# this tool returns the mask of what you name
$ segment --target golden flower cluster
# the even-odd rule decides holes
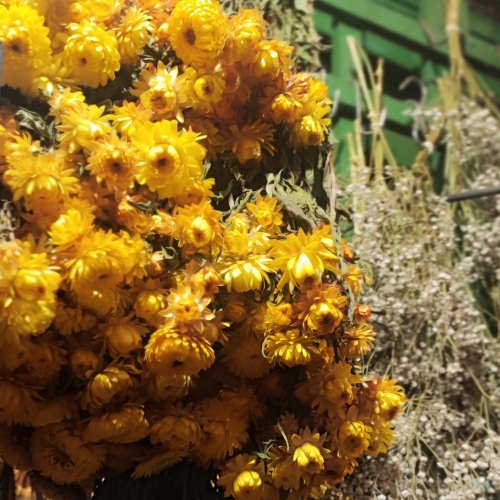
[[[277,126],[289,137],[291,148],[318,146],[324,139],[331,102],[322,81],[295,70],[290,45],[266,38],[266,24],[258,10],[242,10],[229,19],[215,0],[181,0],[168,8],[163,0],[54,0],[0,0],[0,38],[6,54],[2,82],[48,106],[48,115],[28,135],[11,105],[0,107],[0,160],[3,188],[10,198],[0,214],[0,456],[16,469],[37,471],[55,483],[87,486],[103,475],[135,468],[135,478],[157,473],[183,459],[220,470],[220,484],[226,495],[239,499],[294,499],[318,498],[353,472],[358,457],[385,452],[394,439],[393,421],[405,403],[404,391],[391,379],[363,375],[357,361],[370,351],[375,336],[368,306],[357,303],[365,277],[353,250],[338,235],[338,229],[324,224],[307,233],[284,211],[275,198],[257,193],[240,210],[224,213],[214,208],[214,179],[204,177],[208,161],[223,156],[229,162],[265,162],[274,152]],[[127,99],[96,105],[88,88],[104,86],[126,67],[132,77]],[[179,61],[149,60],[162,47],[173,48]]]

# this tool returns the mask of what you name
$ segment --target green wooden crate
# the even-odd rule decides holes
[[[418,100],[421,94],[419,85],[413,81],[403,91],[400,87],[401,83],[414,75],[425,84],[430,97],[437,94],[435,79],[447,71],[448,59],[445,26],[445,0],[336,0],[317,0],[314,17],[317,30],[331,46],[331,52],[325,56],[323,61],[328,73],[327,80],[332,96],[338,96],[338,113],[335,123],[336,134],[340,142],[337,154],[337,167],[340,179],[347,182],[349,175],[349,161],[347,149],[342,144],[346,134],[352,131],[352,121],[361,102],[354,85],[354,70],[346,42],[346,36],[353,36],[357,39],[374,62],[382,57],[386,62],[385,98],[384,102],[387,112],[386,127],[389,139],[399,162],[410,167],[419,146],[411,139],[411,119],[406,112],[411,105],[407,102]],[[471,6],[465,4],[462,15],[465,54],[478,71],[480,77],[494,93],[500,95],[500,0],[470,0]],[[498,18],[490,14],[492,4],[497,4]],[[486,4],[486,10],[477,7]]]

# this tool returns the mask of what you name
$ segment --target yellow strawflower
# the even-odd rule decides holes
[[[86,480],[100,468],[105,455],[105,448],[92,444],[85,441],[80,433],[69,425],[63,422],[36,428],[31,439],[31,445],[30,449],[35,467],[45,476],[60,484],[70,484]],[[62,461],[61,456],[67,458]]]
[[[83,409],[93,411],[113,401],[114,397],[116,399],[134,386],[134,379],[125,369],[109,366],[96,375],[93,379],[89,381],[83,393],[81,404]]]
[[[336,436],[336,440],[340,454],[348,458],[355,458],[360,456],[369,447],[371,438],[372,428],[359,421],[345,421],[339,428]]]
[[[78,91],[73,92],[70,88],[66,88],[62,93],[58,89],[54,89],[52,97],[48,101],[50,107],[49,116],[54,116],[54,121],[56,125],[60,124],[62,120],[62,116],[69,116],[69,111],[84,112],[85,108],[85,97],[82,92]]]
[[[242,61],[246,59],[249,53],[261,39],[265,32],[266,22],[257,8],[252,9],[243,9],[229,20],[229,35],[224,50],[224,54],[228,59],[230,63],[234,63]]]
[[[261,41],[256,44],[249,56],[248,62],[251,68],[252,74],[259,79],[275,79],[281,74],[286,77],[290,74],[290,69],[293,65],[293,61],[289,57],[293,51],[293,47],[284,42],[270,40],[268,41]]]
[[[170,42],[177,55],[183,62],[196,68],[200,68],[213,66],[224,47],[228,33],[228,21],[217,0],[181,0],[174,8],[169,20],[169,36]]]
[[[90,443],[97,443],[104,440],[113,443],[124,444],[137,441],[147,436],[149,432],[149,423],[145,416],[143,408],[132,404],[127,404],[119,410],[92,417],[89,422],[83,433],[83,438]]]
[[[269,285],[270,281],[268,274],[274,271],[268,267],[272,259],[265,256],[258,255],[248,256],[245,260],[239,260],[220,270],[228,290],[242,293],[253,290],[261,290],[265,285]]]
[[[371,325],[367,323],[360,323],[362,324],[352,325],[346,328],[342,341],[341,347],[343,355],[348,358],[356,358],[364,356],[369,353],[376,336],[376,333]]]
[[[364,381],[361,375],[352,373],[352,366],[342,360],[341,362],[328,365],[322,369],[309,374],[307,380],[300,384],[296,391],[297,397],[305,404],[310,404],[320,414],[327,412],[329,417],[331,418],[344,413],[343,407],[347,404],[352,404],[358,392],[357,384],[361,384]]]
[[[102,140],[113,131],[108,122],[110,115],[104,115],[105,110],[105,106],[90,105],[76,108],[68,108],[67,112],[61,115],[61,124],[56,126],[57,130],[62,133],[59,138],[61,148],[66,150],[70,153],[75,153],[84,148],[87,150],[93,148],[95,142]]]
[[[175,327],[182,331],[193,329],[201,334],[204,329],[204,324],[215,318],[207,306],[211,303],[211,297],[204,297],[204,290],[193,291],[190,286],[179,284],[176,290],[171,290],[168,296],[168,307],[158,314],[166,318],[165,326],[170,327]]]
[[[31,97],[38,98],[41,94],[45,96],[52,96],[59,90],[74,88],[75,86],[75,81],[71,76],[71,70],[64,66],[63,60],[60,56],[52,57],[52,60],[49,65],[40,70],[30,83],[29,87],[23,87],[27,95]]]
[[[188,97],[183,76],[178,76],[179,72],[177,66],[170,70],[159,60],[157,67],[152,64],[142,70],[139,81],[133,83],[135,88],[131,93],[138,96],[144,109],[151,111],[156,119],[168,119],[175,118],[181,122],[183,121],[182,108],[188,107]]]
[[[325,138],[325,130],[331,122],[330,118],[325,118],[331,111],[329,107],[317,105],[310,110],[310,114],[305,115],[297,121],[293,128],[291,136],[291,140],[294,145],[303,146],[318,146]]]
[[[263,123],[259,120],[256,122],[244,125],[240,128],[235,124],[229,126],[229,131],[224,134],[227,141],[227,146],[233,152],[240,163],[244,164],[252,160],[259,161],[262,159],[263,150],[268,152],[271,156],[275,153],[273,144],[275,131],[272,124]]]
[[[117,106],[113,106],[114,114],[110,115],[110,119],[112,120],[114,128],[121,134],[130,138],[140,128],[147,122],[151,120],[153,112],[144,108],[142,104],[137,105],[133,102],[123,101],[123,105],[121,107]]]
[[[293,329],[283,333],[270,334],[266,339],[265,348],[266,354],[270,357],[271,361],[277,364],[282,364],[289,367],[308,364],[311,360],[311,355],[317,351],[312,339],[301,336],[299,329]]]
[[[200,426],[193,412],[192,404],[189,404],[184,407],[180,402],[174,406],[172,405],[167,409],[168,415],[159,420],[151,426],[150,437],[152,443],[155,444],[160,442],[178,448],[186,448],[193,444],[198,444],[202,438],[202,434]]]
[[[317,473],[325,468],[325,459],[331,458],[330,451],[322,446],[327,438],[327,432],[322,435],[316,430],[311,431],[309,427],[304,428],[306,429],[301,429],[298,434],[292,435],[291,440],[295,449],[293,453],[292,458],[303,474],[311,475]]]
[[[113,192],[120,192],[127,191],[133,184],[133,180],[138,172],[137,152],[130,142],[123,139],[120,140],[117,135],[105,135],[100,141],[95,143],[92,153],[89,157],[86,169],[90,171],[91,175],[94,175],[99,183],[104,182],[109,191]]]
[[[195,414],[203,432],[203,438],[195,448],[194,455],[201,464],[207,465],[213,461],[219,460],[228,455],[232,455],[235,450],[240,450],[250,437],[246,431],[248,424],[248,418],[235,411],[224,402],[217,399],[207,399],[201,403],[197,409]]]
[[[28,244],[21,245],[6,243],[0,243],[0,320],[11,335],[34,335],[43,333],[50,324],[55,315],[57,304],[55,294],[61,282],[61,277],[56,267],[52,266],[46,253],[34,253]],[[0,339],[3,333],[0,328]]]
[[[145,360],[147,365],[153,372],[166,375],[186,375],[188,376],[195,375],[202,370],[206,370],[213,364],[215,357],[214,351],[210,345],[204,338],[187,334],[182,334],[172,329],[162,329],[152,334],[146,347],[145,352]]]
[[[55,204],[66,199],[76,191],[75,185],[78,181],[77,177],[72,176],[73,172],[65,165],[65,156],[58,151],[45,154],[24,155],[11,164],[4,175],[4,182],[12,189],[14,200],[24,198],[33,203]]]
[[[22,382],[3,377],[0,380],[0,422],[4,422],[9,425],[16,424],[30,424],[32,417],[39,410],[42,399],[34,391],[23,384]]]
[[[180,246],[187,246],[188,250],[205,251],[210,248],[217,248],[222,242],[222,232],[223,228],[219,221],[222,215],[221,213],[213,209],[209,201],[206,201],[200,205],[191,205],[187,207],[178,208],[177,215],[175,219],[176,226],[173,235],[178,238]]]
[[[264,463],[259,461],[257,456],[246,454],[241,454],[230,460],[225,464],[225,468],[218,480],[218,484],[225,489],[225,497],[233,496],[236,500],[261,500],[264,488],[263,479],[265,475]]]
[[[115,33],[87,20],[83,20],[79,23],[71,23],[67,27],[68,34],[63,34],[59,36],[64,45],[62,56],[66,67],[71,69],[73,77],[81,84],[96,88],[100,85],[105,85],[110,79],[114,80],[115,74],[120,68],[120,54],[117,48],[118,44]]]
[[[3,67],[1,85],[9,85],[16,88],[26,89],[30,85],[30,80],[43,70],[50,66],[52,53],[49,36],[49,29],[44,26],[44,19],[35,8],[27,5],[19,5],[13,4],[8,7],[0,4],[0,42],[3,47]]]
[[[281,233],[280,225],[283,225],[283,215],[281,211],[281,206],[278,205],[278,199],[268,196],[264,199],[261,194],[258,194],[255,203],[247,203],[246,206],[250,213],[253,215],[256,225],[260,227],[263,231],[272,235]]]
[[[178,122],[174,120],[163,120],[155,123],[147,122],[133,134],[131,140],[138,150],[141,161],[137,178],[138,182],[142,185],[146,184],[151,191],[157,191],[161,198],[170,197],[181,193],[183,189],[188,183],[190,178],[200,176],[202,172],[201,165],[205,156],[205,149],[197,142],[202,138],[192,131],[178,130]]]
[[[148,42],[152,33],[154,32],[154,27],[151,22],[151,18],[146,12],[139,8],[135,7],[131,7],[126,13],[119,25],[114,28],[117,40],[120,57],[122,65],[131,65],[136,63],[138,59],[138,54]]]
[[[139,324],[131,319],[131,315],[121,318],[113,318],[108,321],[108,324],[100,325],[104,342],[104,346],[106,346],[110,354],[114,357],[129,357],[131,352],[142,348],[142,337],[149,333],[149,329]],[[100,335],[93,338],[101,338]]]
[[[288,282],[290,291],[297,286],[304,290],[320,284],[324,270],[326,269],[332,272],[340,272],[335,264],[338,259],[332,252],[324,258],[324,248],[320,239],[312,235],[308,235],[300,228],[297,234],[288,234],[286,241],[274,240],[272,249],[268,256],[274,257],[274,261],[270,264],[272,268],[281,270],[283,274],[278,285],[278,289],[283,288]]]
[[[348,298],[342,294],[337,287],[323,285],[320,287],[315,287],[300,295],[297,302],[296,307],[299,312],[297,319],[297,324],[303,326],[307,332],[313,335],[320,335],[331,334],[341,323],[344,319],[343,311],[348,304]]]
[[[368,386],[370,390],[375,396],[376,405],[375,412],[380,418],[386,421],[393,420],[402,411],[403,407],[406,402],[406,398],[403,387],[397,384],[395,380],[393,380],[388,377],[384,377],[368,381]]]
[[[50,227],[48,233],[51,238],[51,244],[57,246],[59,251],[66,251],[91,232],[94,227],[94,215],[90,213],[82,213],[80,210],[70,209],[61,215]]]
[[[91,348],[83,346],[77,346],[71,354],[70,361],[71,370],[76,377],[82,379],[89,378],[99,367],[101,363],[101,359],[99,357]]]

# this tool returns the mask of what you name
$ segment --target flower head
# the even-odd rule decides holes
[[[126,191],[133,184],[133,180],[138,171],[138,163],[136,157],[136,152],[130,143],[125,140],[121,140],[115,135],[105,135],[100,142],[95,143],[91,154],[88,159],[88,164],[86,168],[91,174],[95,176],[98,182],[104,182],[111,192],[120,191]]]
[[[117,40],[117,48],[120,55],[121,63],[125,65],[130,65],[136,62],[138,53],[142,50],[149,40],[151,33],[155,30],[151,22],[151,18],[146,12],[139,8],[135,7],[131,7],[126,13],[118,26],[114,29]]]
[[[211,366],[215,358],[215,354],[209,343],[201,337],[196,337],[182,334],[172,329],[163,329],[153,333],[146,346],[145,355],[146,364],[153,372],[171,376],[176,375],[185,375],[189,376],[197,374],[199,371],[207,369]]]
[[[243,9],[229,20],[229,35],[225,47],[224,52],[230,63],[235,63],[245,60],[250,52],[261,39],[265,32],[266,22],[257,8],[252,9]]]
[[[178,130],[178,122],[174,120],[163,120],[155,123],[148,122],[132,136],[132,141],[139,151],[141,162],[139,166],[139,173],[136,178],[140,184],[146,184],[151,191],[158,191],[161,198],[179,195],[191,179],[202,175],[201,166],[206,153],[204,148],[198,143],[202,137],[191,131]]]
[[[109,79],[114,80],[116,72],[120,69],[120,54],[117,49],[118,45],[116,35],[111,31],[105,29],[87,20],[83,20],[79,23],[72,23],[67,26],[68,34],[60,35],[65,44],[62,56],[66,67],[70,68],[74,77],[83,85],[87,85],[96,88],[100,85],[105,85]]]
[[[240,129],[236,124],[229,127],[230,134],[226,133],[227,143],[231,150],[236,156],[239,162],[243,164],[251,160],[260,161],[262,157],[262,149],[273,155],[274,153],[274,146],[272,145],[274,134],[274,129],[272,124],[264,123],[257,121],[256,122],[244,125]]]
[[[265,475],[264,463],[259,461],[257,456],[246,454],[240,454],[226,463],[224,471],[221,474],[217,483],[225,489],[225,497],[233,496],[236,500],[261,500],[262,494],[264,487],[263,479]]]
[[[247,203],[246,206],[249,211],[253,216],[256,224],[258,226],[264,231],[272,235],[281,233],[280,225],[281,227],[283,224],[283,215],[281,212],[281,206],[278,205],[278,199],[268,196],[264,199],[262,195],[258,194],[255,203]]]
[[[283,273],[277,288],[280,289],[288,282],[290,291],[297,286],[304,290],[320,284],[325,269],[335,272],[340,272],[335,264],[338,259],[333,253],[325,256],[324,249],[320,239],[314,235],[308,235],[300,228],[298,234],[289,234],[286,241],[275,240],[269,256],[275,258],[271,265],[275,269],[280,269]]]
[[[340,454],[348,458],[355,458],[360,456],[369,446],[371,438],[372,428],[359,421],[346,421],[338,428],[336,439]]]
[[[104,448],[97,445],[86,442],[80,433],[65,423],[57,423],[36,428],[31,439],[31,453],[35,467],[45,476],[60,484],[71,484],[86,480],[100,468],[105,454]]]
[[[206,201],[199,205],[191,205],[183,208],[179,207],[175,220],[176,226],[173,235],[179,239],[179,246],[187,246],[188,249],[198,251],[219,246],[222,242],[222,226],[219,221],[222,216],[221,213],[213,209],[209,201]]]
[[[28,5],[19,5],[13,4],[8,7],[0,4],[0,42],[3,46],[4,59],[1,85],[9,85],[16,88],[25,88],[31,77],[50,65],[52,51],[50,46],[49,29],[44,26],[44,18],[32,7]]]
[[[24,197],[33,203],[55,204],[68,198],[70,194],[75,192],[75,184],[78,180],[76,177],[72,176],[73,172],[65,165],[65,157],[58,152],[51,152],[46,154],[30,155],[26,155],[18,159],[15,163],[11,164],[3,176],[6,183],[13,191],[14,200]]]
[[[266,339],[265,351],[272,361],[290,367],[308,364],[311,359],[311,355],[317,351],[312,339],[301,336],[299,329],[294,329],[283,333],[270,334]]]
[[[169,28],[170,42],[178,57],[186,64],[199,68],[212,65],[223,50],[228,32],[228,21],[217,0],[180,0],[173,9],[169,22]]]

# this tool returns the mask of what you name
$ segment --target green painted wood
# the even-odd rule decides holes
[[[475,11],[471,11],[469,15],[469,33],[495,45],[500,43],[500,28],[498,22],[493,19],[486,17]]]
[[[366,31],[364,39],[364,46],[368,52],[384,59],[389,60],[402,67],[408,70],[418,70],[423,63],[423,56],[417,52],[401,44],[395,42],[386,37],[384,37],[370,31]]]
[[[335,135],[338,142],[335,148],[335,169],[337,180],[341,185],[345,185],[349,184],[351,176],[350,173],[350,157],[347,142],[347,138],[348,134],[352,134],[354,131],[352,121],[345,118],[340,118],[335,125]]]
[[[373,0],[373,1],[390,9],[398,12],[407,16],[416,17],[418,16],[419,8],[419,0]]]
[[[407,112],[411,107],[405,99],[418,99],[418,83],[410,83],[413,88],[400,91],[399,84],[410,76],[416,76],[425,87],[429,101],[440,98],[435,80],[448,72],[448,58],[445,27],[445,0],[317,0],[314,18],[317,30],[332,45],[329,72],[326,80],[332,97],[339,94],[339,111],[333,126],[339,142],[336,147],[336,169],[340,183],[348,182],[350,169],[349,155],[345,138],[352,130],[352,123],[363,101],[356,91],[354,69],[346,41],[347,36],[354,36],[364,48],[371,59],[384,58],[387,67],[384,106],[387,112],[385,127],[388,139],[400,164],[410,167],[420,147],[410,136],[412,121]],[[493,93],[500,94],[500,25],[469,9],[464,1],[461,22],[464,39],[464,50],[468,58],[476,68],[480,80],[490,88]],[[439,191],[441,161],[438,153],[432,159],[436,186]]]
[[[334,19],[331,13],[328,13],[323,10],[319,9],[315,9],[313,13],[313,19],[316,31],[321,35],[330,36],[334,28]]]
[[[393,152],[399,163],[403,166],[410,167],[412,166],[417,155],[420,150],[420,146],[414,141],[412,137],[407,134],[403,134],[387,129],[384,132]]]
[[[500,64],[500,51],[498,46],[485,41],[473,35],[465,37],[465,52],[469,57],[481,62],[482,63],[494,67],[498,67]],[[500,33],[500,26],[497,27]]]

